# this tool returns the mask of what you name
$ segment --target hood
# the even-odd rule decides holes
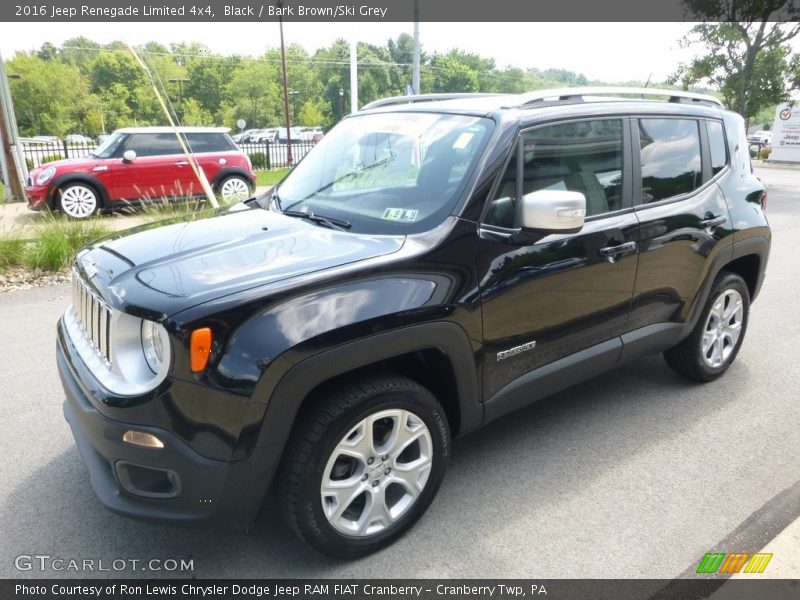
[[[44,168],[55,167],[58,169],[72,169],[76,167],[83,167],[92,166],[97,163],[98,159],[87,156],[85,157],[77,157],[57,160],[41,164],[40,166],[36,168],[37,171]]]
[[[236,292],[351,263],[396,252],[404,245],[404,236],[373,236],[330,230],[299,219],[258,208],[242,209],[244,205],[206,216],[202,213],[191,221],[161,222],[143,226],[97,243],[89,253],[80,256],[85,270],[87,261],[100,271],[104,271],[109,291],[121,305],[136,306],[165,315]]]

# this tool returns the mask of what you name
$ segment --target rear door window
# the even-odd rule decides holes
[[[698,121],[690,119],[647,118],[638,120],[642,179],[642,203],[654,202],[689,193],[700,187],[703,182],[700,138]]]

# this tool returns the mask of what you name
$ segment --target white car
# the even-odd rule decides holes
[[[760,130],[748,135],[747,139],[749,143],[752,143],[764,145],[771,145],[772,135],[770,131],[764,130]]]

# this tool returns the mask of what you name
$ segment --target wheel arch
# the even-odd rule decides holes
[[[69,173],[56,178],[50,185],[47,202],[49,208],[55,209],[58,197],[59,190],[65,186],[74,183],[83,183],[93,188],[98,194],[100,202],[100,208],[105,208],[110,206],[110,196],[106,187],[97,179],[89,175],[80,173]]]
[[[256,444],[256,449],[272,448],[275,459],[269,475],[270,481],[279,464],[287,442],[302,412],[310,407],[315,392],[328,385],[363,372],[384,369],[395,371],[416,381],[430,390],[442,405],[449,420],[453,437],[481,426],[483,419],[483,405],[481,401],[475,353],[465,332],[459,325],[451,322],[438,322],[421,325],[414,325],[350,342],[307,358],[290,368],[280,379],[272,390]],[[441,369],[441,379],[437,375],[437,369]]]
[[[210,182],[213,189],[217,191],[218,186],[227,178],[233,176],[239,176],[247,181],[252,193],[255,189],[256,185],[251,174],[247,172],[244,168],[238,167],[228,167],[218,172]]]

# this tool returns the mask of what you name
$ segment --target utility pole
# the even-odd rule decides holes
[[[3,175],[6,186],[6,199],[21,201],[25,200],[24,188],[27,171],[24,161],[21,162],[18,145],[18,137],[14,112],[3,59],[0,54],[0,140],[2,144],[2,151],[4,171]]]
[[[357,53],[357,40],[354,32],[351,37],[350,48],[350,63],[351,105],[351,113],[355,113],[358,112],[358,98]]]
[[[284,101],[286,129],[287,137],[287,166],[291,167],[293,163],[292,144],[290,127],[291,128],[289,109],[288,82],[286,64],[285,51],[282,16],[282,3],[278,1],[277,5],[279,12],[279,20],[281,53]]]
[[[419,0],[414,0],[414,42],[412,87],[415,94],[420,94],[420,51],[419,28]]]

